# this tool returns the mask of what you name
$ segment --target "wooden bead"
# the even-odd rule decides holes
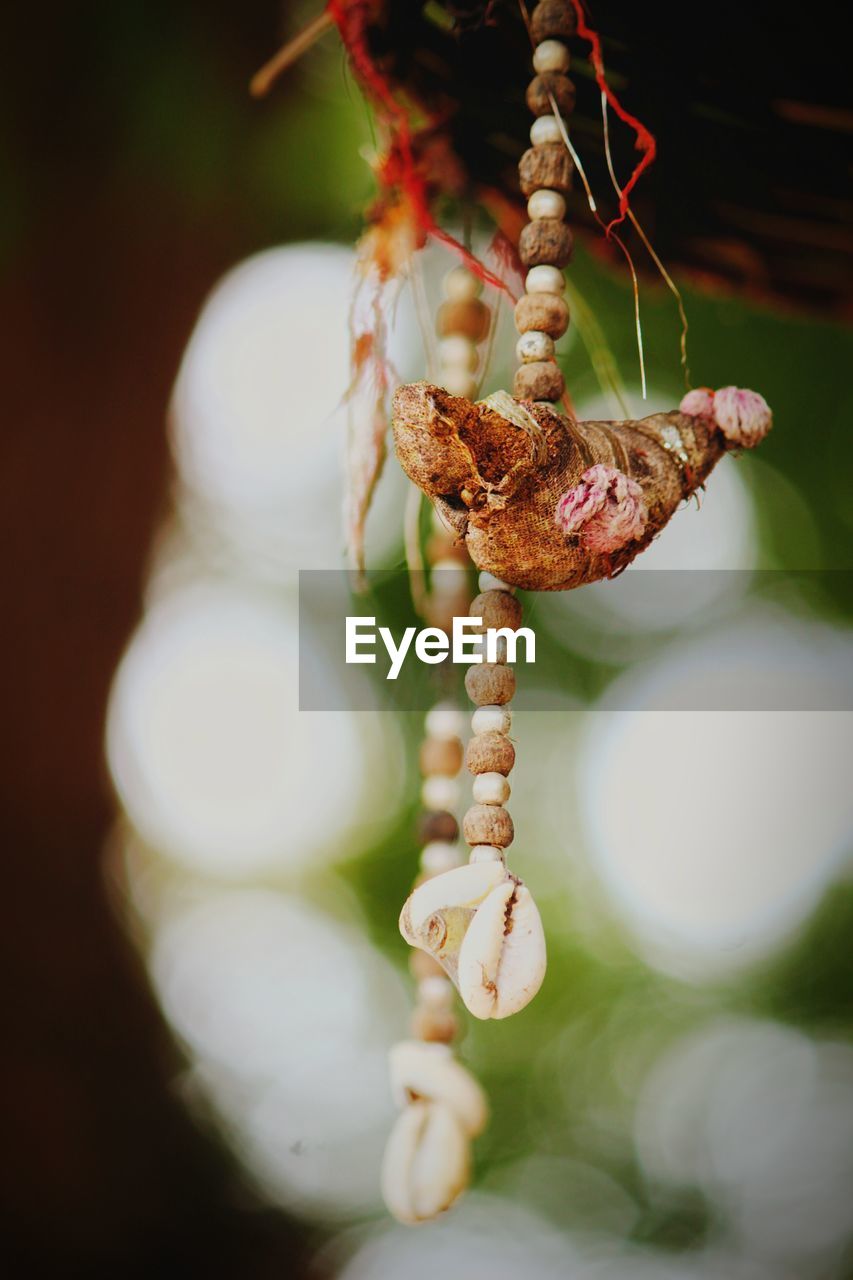
[[[469,616],[482,618],[482,629],[509,627],[515,630],[520,626],[522,615],[522,607],[518,600],[511,594],[503,590],[489,590],[475,597],[469,609]]]
[[[511,586],[487,571],[482,571],[478,576],[478,586],[480,592],[484,592],[494,590],[502,591],[514,594],[515,588]]]
[[[508,738],[502,733],[492,731],[478,734],[469,740],[466,750],[466,766],[473,775],[496,772],[506,776],[511,770],[515,761],[515,750]]]
[[[501,705],[511,700],[515,692],[516,681],[514,671],[511,667],[496,663],[484,663],[477,665],[472,665],[465,674],[465,686],[469,697],[476,705],[495,704]]]
[[[421,790],[421,802],[425,809],[436,811],[441,810],[453,810],[459,802],[459,783],[455,777],[436,775],[425,777]]]
[[[572,157],[562,142],[541,144],[530,148],[522,155],[518,167],[520,187],[526,197],[531,196],[535,190],[545,188],[561,192],[568,192],[572,188],[573,166]]]
[[[542,361],[523,364],[516,372],[513,385],[513,395],[517,400],[558,402],[565,388],[563,375],[558,365],[552,361]]]
[[[476,343],[485,339],[488,334],[490,325],[490,310],[481,299],[475,298],[465,300],[444,302],[439,309],[437,319],[437,331],[440,338],[455,334],[461,334]]]
[[[459,831],[458,823],[452,812],[442,811],[427,811],[421,815],[418,828],[419,842],[424,845],[437,841],[447,842],[451,843],[458,839]]]
[[[536,72],[540,73],[568,71],[570,63],[570,53],[565,44],[560,40],[549,38],[537,44],[533,54],[533,66]]]
[[[456,845],[443,841],[432,841],[422,848],[420,859],[420,868],[429,877],[441,874],[459,865],[459,857]]]
[[[454,1000],[454,988],[452,982],[446,977],[440,977],[431,975],[418,982],[417,999],[420,1006],[436,1010],[448,1010],[452,1008]]]
[[[451,367],[440,370],[440,382],[450,394],[472,399],[476,391],[478,383],[475,375],[463,369],[456,367]]]
[[[565,267],[571,258],[573,249],[573,236],[569,227],[562,220],[542,218],[527,224],[523,229],[519,241],[519,255],[523,264],[529,267],[541,264],[553,265],[560,268]]]
[[[527,294],[551,294],[558,295],[562,294],[565,288],[565,277],[560,269],[547,264],[540,264],[529,268],[525,280],[525,289]]]
[[[517,331],[523,333],[534,330],[547,333],[550,337],[557,339],[565,333],[569,323],[569,307],[563,298],[552,294],[528,294],[519,299],[515,306],[514,315]]]
[[[555,103],[560,113],[564,118],[571,115],[575,105],[576,89],[572,80],[564,74],[557,72],[545,72],[534,77],[528,86],[526,94],[526,103],[532,114],[538,117],[553,113]]]
[[[489,844],[505,849],[512,843],[514,836],[513,821],[508,811],[500,806],[475,804],[466,813],[463,820],[463,837],[470,845]]]
[[[512,712],[508,705],[484,705],[476,709],[472,715],[471,720],[472,730],[475,735],[492,733],[509,734],[512,724]]]
[[[555,345],[553,339],[547,334],[533,330],[522,334],[516,345],[516,356],[521,363],[553,359],[555,352]]]
[[[416,1039],[431,1043],[449,1043],[455,1039],[459,1030],[459,1020],[453,1012],[419,1008],[413,1012],[410,1025],[412,1034]]]
[[[440,964],[428,953],[418,949],[413,949],[409,956],[409,969],[414,979],[419,982],[431,976],[444,976],[444,971]]]
[[[492,845],[479,845],[472,848],[470,853],[469,862],[473,864],[478,864],[486,862],[504,862],[504,851]]]
[[[465,731],[465,716],[460,709],[451,705],[438,704],[427,712],[425,719],[426,732],[430,737],[440,739],[459,739]]]
[[[559,192],[542,189],[533,192],[528,201],[527,208],[528,217],[532,220],[536,220],[544,218],[563,219],[566,214],[566,201]]]
[[[458,773],[462,765],[463,753],[463,745],[459,738],[437,738],[427,737],[422,743],[420,751],[420,766],[422,774],[426,776],[437,774],[452,777]]]
[[[533,41],[537,45],[543,41],[553,39],[565,40],[575,35],[577,28],[577,17],[570,0],[542,0],[533,10],[530,16],[530,31]]]
[[[438,353],[440,362],[444,368],[461,368],[469,372],[475,371],[478,363],[478,356],[476,346],[469,338],[456,332],[439,340],[438,347]]]
[[[452,268],[444,278],[444,292],[448,300],[455,302],[467,301],[478,298],[482,291],[483,284],[479,277],[461,264]]]
[[[496,772],[491,772],[476,776],[473,783],[472,793],[474,801],[478,804],[493,805],[505,805],[510,798],[511,790],[509,782],[504,776]]]
[[[533,146],[555,143],[563,143],[563,138],[559,123],[556,117],[552,115],[546,115],[536,118],[533,122],[530,129],[530,141]]]

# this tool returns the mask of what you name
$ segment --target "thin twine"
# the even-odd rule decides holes
[[[636,133],[636,149],[644,153],[621,192],[619,202],[620,214],[608,224],[608,233],[629,214],[629,196],[642,174],[655,161],[657,149],[656,138],[640,121],[623,107],[619,99],[607,82],[600,37],[596,31],[588,25],[581,0],[571,0],[576,13],[578,34],[590,44],[590,59],[596,81],[602,93],[621,120]]]
[[[667,270],[629,204],[628,216],[668,288],[675,297],[681,323],[680,346],[680,357],[685,376],[685,384],[689,390],[691,385],[687,348],[688,322],[681,293]],[[607,96],[602,92],[601,99],[602,119],[607,166],[614,188],[621,199],[623,193],[615,174],[610,146],[608,107]]]
[[[642,326],[640,311],[639,282],[632,256],[621,238],[612,228],[612,224],[605,224],[598,211],[594,196],[579,155],[573,145],[563,116],[554,95],[549,92],[548,97],[562,138],[582,179],[591,213],[607,237],[615,241],[624,255],[630,271],[632,283],[635,326],[643,401],[647,398],[647,389]],[[605,133],[605,146],[609,157],[609,146]],[[525,12],[524,0],[520,0]]]

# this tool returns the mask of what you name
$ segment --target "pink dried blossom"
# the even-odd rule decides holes
[[[734,444],[747,448],[755,447],[772,427],[772,412],[763,397],[757,392],[728,385],[715,392],[714,399],[714,418],[727,440]]]
[[[728,386],[715,392],[702,388],[688,392],[681,401],[680,411],[686,415],[712,419],[730,444],[746,448],[754,447],[762,440],[772,426],[772,412],[762,396],[751,390]]]
[[[714,404],[714,391],[708,388],[698,388],[688,392],[683,398],[679,407],[681,413],[690,416],[713,418]]]
[[[581,533],[581,542],[588,550],[601,554],[611,554],[623,549],[626,545],[642,536],[648,520],[648,511],[641,486],[616,468],[598,464],[583,473],[580,483],[563,495],[558,501],[555,512],[556,524],[566,533]]]

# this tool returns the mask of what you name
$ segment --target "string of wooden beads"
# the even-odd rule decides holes
[[[515,352],[520,363],[512,389],[517,399],[551,403],[559,401],[565,390],[563,375],[555,360],[555,341],[565,333],[569,323],[569,308],[563,296],[565,285],[563,271],[573,253],[573,236],[565,221],[566,209],[565,194],[572,188],[573,164],[554,106],[565,121],[575,105],[575,87],[567,75],[571,58],[565,41],[576,31],[576,14],[568,0],[542,0],[530,14],[529,27],[534,46],[533,59],[534,77],[527,88],[526,103],[535,118],[530,131],[531,146],[518,162],[521,191],[527,198],[528,221],[519,238],[519,253],[526,271],[525,294],[515,306],[515,320],[520,337]]]
[[[512,843],[514,832],[512,820],[505,807],[511,792],[508,776],[515,762],[515,750],[508,736],[512,723],[510,704],[516,685],[514,668],[506,664],[505,642],[501,640],[496,661],[472,665],[466,673],[465,684],[469,697],[476,707],[472,717],[473,734],[467,745],[464,761],[473,777],[473,803],[463,818],[463,837],[471,848],[469,862],[505,861],[505,849]],[[479,575],[480,594],[472,601],[468,614],[482,619],[482,631],[506,627],[517,630],[521,621],[521,607],[514,595],[514,589],[487,572]]]
[[[421,745],[420,762],[422,778],[421,797],[423,808],[420,831],[421,843],[420,868],[417,885],[460,864],[458,845],[459,826],[453,812],[460,799],[459,775],[463,764],[464,750],[461,735],[464,729],[464,717],[460,709],[441,702],[426,713],[426,735]],[[459,1023],[452,1009],[455,994],[453,985],[437,962],[425,952],[414,949],[410,956],[410,968],[417,985],[416,1003],[412,1018],[411,1030],[415,1037],[424,1041],[448,1043],[456,1037]]]
[[[439,372],[437,382],[452,394],[473,399],[479,384],[480,346],[488,337],[491,324],[490,308],[481,299],[482,283],[478,277],[461,264],[450,270],[444,280],[445,300],[439,309],[437,319]]]

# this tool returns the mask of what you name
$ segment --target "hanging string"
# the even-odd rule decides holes
[[[607,82],[600,38],[597,32],[588,25],[581,0],[571,0],[576,13],[578,35],[590,44],[590,59],[596,81],[602,93],[620,119],[632,129],[636,136],[636,148],[643,153],[619,197],[620,214],[608,224],[608,233],[628,216],[630,194],[644,171],[649,168],[656,158],[657,146],[655,137],[642,123],[625,108]]]
[[[685,383],[689,390],[691,384],[687,350],[688,323],[682,296],[633,211],[629,205],[628,216],[668,288],[675,298],[681,323],[680,346],[681,363],[685,376]],[[608,169],[614,187],[621,200],[622,192],[615,174],[610,145],[608,107],[607,96],[602,92],[601,105],[605,151]]]

